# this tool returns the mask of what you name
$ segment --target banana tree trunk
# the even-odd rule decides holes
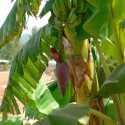
[[[82,52],[84,52],[85,51],[81,51],[81,55],[75,52],[76,50],[72,46],[69,42],[64,36],[63,38],[63,42],[65,51],[67,58],[67,63],[69,67],[70,73],[71,82],[72,82],[74,88],[75,94],[75,98],[78,104],[82,104],[86,102],[90,105],[90,107],[94,109],[103,113],[104,113],[103,109],[104,109],[103,103],[101,98],[97,98],[98,86],[98,84],[96,76],[96,72],[94,66],[93,55],[92,57],[91,49],[89,45],[89,41],[87,40],[84,41],[83,44],[84,47],[82,48],[86,48],[88,49],[85,56],[83,56]],[[104,124],[102,119],[99,119],[98,117],[91,115],[90,116],[89,125],[102,125]],[[80,42],[80,49],[82,44]],[[79,45],[77,43],[77,49]],[[73,42],[73,46],[75,46],[74,44]],[[88,47],[85,47],[86,46]]]

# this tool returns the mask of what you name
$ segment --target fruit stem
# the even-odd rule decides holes
[[[59,26],[59,31],[57,32],[59,32],[58,36],[59,48],[60,62],[63,62],[63,58],[64,48],[62,40],[63,40],[63,31],[62,20],[61,23]]]
[[[69,79],[70,91],[69,93],[70,99],[71,100],[74,93],[73,90],[74,90],[73,87],[70,77]]]
[[[108,125],[117,125],[117,123],[115,123],[115,121],[111,119],[111,118],[100,112],[93,109],[90,109],[89,115],[94,115],[102,119],[108,123]]]

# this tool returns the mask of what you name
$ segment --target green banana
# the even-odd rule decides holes
[[[64,2],[64,0],[58,0],[61,12],[66,12],[66,8]]]
[[[77,0],[73,0],[73,6],[77,11]]]
[[[84,13],[87,9],[87,5],[88,4],[84,3],[84,7],[83,11]]]
[[[70,23],[72,24],[73,23],[76,21],[77,17],[75,13],[74,12],[69,22]]]
[[[77,20],[78,21],[78,25],[81,23],[82,19],[80,16]]]
[[[80,24],[79,23],[77,20],[73,23],[72,24],[68,24],[69,28],[73,29]]]
[[[72,8],[70,12],[69,16],[67,20],[71,20],[72,17],[75,12],[75,8]]]
[[[54,2],[56,9],[60,14],[61,12],[59,0],[55,0]]]
[[[57,9],[55,2],[54,1],[52,8],[55,15],[60,18],[62,15],[61,14]]]
[[[84,4],[83,0],[78,0],[77,11],[78,14],[82,13],[84,9]]]
[[[68,8],[71,9],[72,9],[72,3],[73,5],[72,0],[68,0]]]

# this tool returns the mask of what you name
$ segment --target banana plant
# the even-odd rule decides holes
[[[72,125],[80,124],[85,125],[125,125],[125,87],[124,83],[125,79],[124,75],[125,69],[125,65],[124,63],[125,57],[124,53],[125,49],[124,43],[125,37],[125,1],[123,0],[80,0],[48,0],[40,14],[41,19],[46,13],[51,12],[51,15],[49,19],[49,24],[42,27],[35,33],[14,58],[10,72],[8,84],[4,94],[0,110],[3,114],[2,123],[4,124],[6,114],[9,112],[14,114],[14,108],[17,114],[21,113],[16,102],[16,98],[25,106],[26,114],[29,118],[41,119],[34,125],[40,124],[57,125],[61,124]],[[0,44],[1,47],[8,41],[14,38],[14,36],[20,34],[20,30],[22,29],[22,20],[25,16],[26,11],[29,15],[33,14],[36,15],[41,1],[38,0],[28,1],[17,0],[12,10],[0,30],[1,34],[0,39],[1,39]],[[56,71],[56,82],[47,86],[40,82],[39,81],[44,71],[48,65],[48,58],[53,59],[57,62]],[[13,15],[18,17],[20,17],[13,25],[12,19]],[[109,112],[112,106],[112,114]],[[47,101],[47,96],[51,100]],[[109,101],[104,101],[106,97]],[[71,102],[73,104],[66,105]],[[20,16],[17,14],[23,14]],[[78,104],[73,103],[74,101]],[[18,23],[21,25],[16,25]]]

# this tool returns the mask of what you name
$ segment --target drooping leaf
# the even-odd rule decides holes
[[[118,66],[114,69],[110,75],[105,81],[101,87],[99,92],[100,96],[105,97],[107,97],[113,94],[117,93],[121,94],[119,93],[124,93],[125,91],[125,83],[124,85],[125,77],[124,78],[125,70],[125,64]]]
[[[25,1],[20,1],[20,2],[17,0],[16,1],[13,7],[7,17],[5,21],[1,27],[0,30],[0,48],[10,41],[13,40],[13,39],[16,35],[18,39],[19,38],[21,34],[23,28],[25,28],[26,18],[26,12],[28,15],[32,15],[36,16],[37,12],[38,14],[39,7],[41,3],[41,0],[37,0],[37,3],[35,0],[29,1],[31,2],[24,0]]]
[[[8,16],[3,24],[0,29],[0,49],[6,42],[7,44],[8,40],[12,40],[13,38],[12,34],[13,35],[16,35],[17,31],[18,31],[16,18],[17,10],[17,3],[16,1]]]
[[[32,100],[29,100],[27,105],[26,110],[25,117],[27,117],[28,115],[29,119],[32,118],[38,119],[44,116],[49,114],[54,111],[59,110],[59,105],[53,97],[50,92],[46,85],[41,81],[39,81],[39,84],[38,84],[34,94],[32,96]]]
[[[84,125],[86,125],[88,121],[88,113],[90,109],[88,104],[84,103],[83,105],[71,104],[68,105],[62,109],[58,111],[52,113],[48,116],[47,116],[43,119],[40,120],[33,124],[36,125],[40,125],[38,124],[47,125],[75,125],[79,122],[81,121],[79,120],[83,118],[84,119],[82,123]]]
[[[58,109],[59,107],[58,103],[55,101],[48,89],[46,85],[40,81],[40,83],[39,83],[35,92],[33,96],[34,99],[36,103],[37,108],[38,106],[39,111],[40,111],[46,114],[50,114],[50,112],[51,112]]]
[[[31,108],[36,107],[32,97],[32,93],[33,93],[37,86],[37,83],[39,83],[39,81],[43,72],[48,64],[48,55],[51,59],[50,50],[50,44],[44,40],[45,36],[46,35],[42,35],[45,34],[45,27],[44,27],[42,28],[41,28],[33,35],[19,52],[14,59],[12,65],[10,72],[9,78],[8,85],[4,94],[3,101],[1,107],[0,112],[7,108],[6,112],[11,112],[13,111],[13,107],[16,109],[17,113],[20,113],[14,99],[17,98],[21,101],[22,104],[27,105]],[[43,56],[46,54],[47,57]],[[6,105],[3,103],[6,102]],[[14,98],[11,98],[12,97]]]

